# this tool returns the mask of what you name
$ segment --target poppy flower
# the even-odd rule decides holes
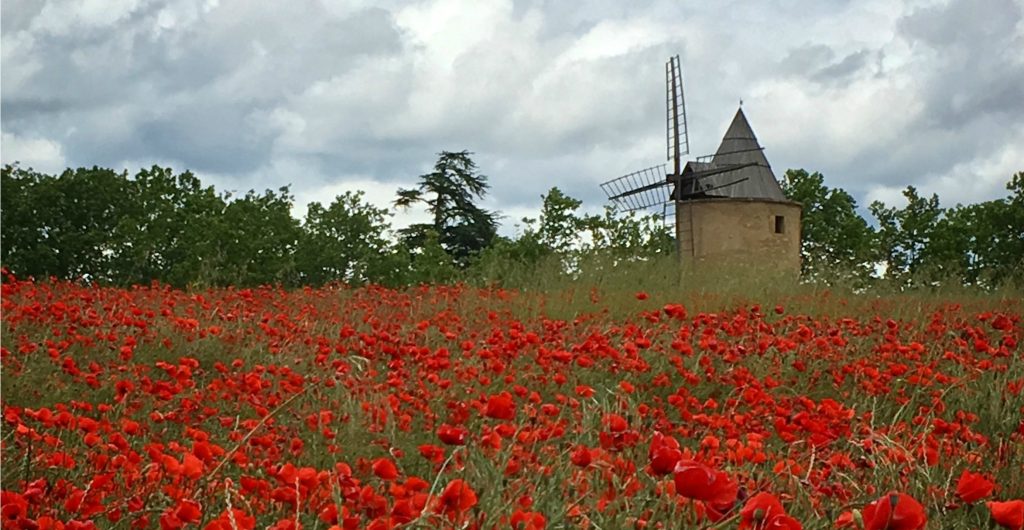
[[[604,422],[609,431],[615,433],[622,432],[628,429],[629,425],[627,420],[619,414],[610,413],[604,416]]]
[[[864,530],[918,530],[925,527],[927,519],[923,506],[913,498],[903,493],[892,492],[869,504],[862,511],[862,516],[865,526]]]
[[[717,505],[726,505],[734,502],[738,493],[738,482],[730,477],[724,472],[713,469],[703,464],[690,460],[680,460],[676,465],[673,471],[673,477],[676,493],[682,496],[711,503]]]
[[[989,496],[993,493],[995,483],[988,479],[982,474],[971,472],[965,469],[962,473],[957,483],[956,490],[957,495],[964,503],[972,503]]]
[[[194,480],[199,478],[202,476],[204,464],[201,460],[191,453],[186,453],[183,458],[181,469],[183,475],[188,478]]]
[[[662,476],[670,474],[673,472],[678,461],[682,458],[682,453],[678,442],[674,437],[664,435],[660,432],[654,432],[649,450],[650,468],[650,472],[656,476]]]
[[[986,503],[992,518],[999,525],[1009,530],[1024,530],[1024,500],[1018,499],[1019,500],[1002,501],[990,501]]]
[[[682,452],[678,449],[664,446],[656,449],[650,460],[650,470],[653,475],[658,476],[664,476],[673,473],[676,465],[682,457]]]
[[[666,304],[663,308],[663,312],[668,316],[675,319],[682,320],[687,317],[687,312],[684,306],[680,304]]]
[[[0,495],[0,499],[2,506],[0,509],[0,517],[5,522],[4,527],[7,527],[6,523],[16,523],[27,515],[28,509],[28,501],[21,495],[13,492],[3,491]]]
[[[504,391],[503,393],[489,397],[486,406],[484,414],[486,417],[503,420],[512,420],[515,418],[516,410],[515,404],[510,394]]]
[[[740,512],[740,523],[739,527],[741,530],[751,528],[760,530],[768,527],[766,523],[778,515],[784,515],[785,511],[780,501],[775,495],[765,492],[761,492],[751,497],[744,505]]]
[[[201,519],[202,513],[199,503],[191,500],[180,500],[177,506],[173,509],[169,510],[162,515],[159,521],[160,525],[163,530],[173,530],[181,528],[193,522],[197,522]]]
[[[468,434],[468,430],[462,427],[453,426],[446,424],[442,424],[437,431],[437,435],[442,442],[449,445],[465,445]]]
[[[441,495],[435,508],[435,512],[445,514],[450,520],[454,520],[456,516],[465,512],[477,504],[477,496],[474,490],[461,479],[454,479],[446,486]]]
[[[592,455],[590,450],[586,446],[580,445],[574,449],[570,455],[570,459],[573,465],[580,467],[588,467],[592,461]]]
[[[383,480],[389,481],[398,478],[398,471],[396,465],[391,459],[385,458],[379,458],[373,461],[372,468],[374,475]]]

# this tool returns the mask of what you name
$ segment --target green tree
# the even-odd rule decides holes
[[[432,223],[414,224],[398,232],[409,248],[418,249],[426,248],[429,231],[435,232],[439,244],[459,267],[468,266],[471,257],[490,245],[496,235],[497,219],[495,214],[478,206],[475,201],[483,198],[489,186],[486,177],[478,172],[470,152],[465,150],[458,152],[441,151],[432,172],[420,176],[418,187],[410,189],[399,189],[395,205],[404,209],[416,204],[425,204],[433,219]]]
[[[923,254],[924,269],[932,282],[955,278],[965,284],[973,284],[990,287],[1009,281],[1024,282],[1024,199],[1024,171],[1012,176],[1006,187],[1010,192],[1010,197],[968,205],[958,205],[945,211],[943,216],[937,223],[931,239]]]
[[[199,179],[189,171],[175,175],[172,169],[154,166],[140,171],[128,182],[129,198],[118,207],[122,213],[118,224],[111,236],[117,249],[116,264],[118,282],[123,284],[146,283],[155,280],[181,287],[198,282],[205,263],[213,259],[220,245],[211,236],[216,233],[209,228],[217,225],[226,206],[223,198],[217,195],[212,186],[203,186]]]
[[[365,202],[363,191],[340,194],[326,209],[318,202],[311,203],[308,208],[296,255],[296,266],[303,284],[321,285],[328,282],[336,281],[351,284],[380,283],[394,283],[401,270],[399,260],[388,238],[390,213]]]
[[[819,280],[830,281],[837,280],[864,283],[871,277],[877,258],[874,231],[856,211],[857,203],[851,195],[841,188],[831,189],[824,184],[824,177],[819,172],[809,173],[803,169],[786,171],[781,187],[787,198],[802,204],[801,235],[801,264],[804,277]]]
[[[498,283],[506,285],[525,286],[530,285],[538,274],[557,277],[571,269],[577,255],[583,221],[575,212],[582,205],[581,201],[568,196],[555,186],[541,197],[543,201],[539,218],[522,218],[523,228],[516,238],[497,236],[491,245],[474,260],[470,277],[487,284]]]
[[[293,285],[297,283],[294,254],[301,232],[299,222],[290,214],[293,200],[288,187],[282,187],[276,192],[268,189],[261,195],[251,190],[243,197],[230,201],[225,208],[217,224],[209,228],[218,247],[217,255],[204,270],[202,276],[203,283],[239,285],[247,286],[269,284]]]
[[[589,236],[589,241],[582,245],[583,253],[597,253],[610,255],[620,260],[643,260],[657,256],[671,254],[674,250],[674,239],[670,228],[659,215],[641,215],[636,212],[631,212],[626,215],[617,215],[612,207],[606,206],[602,215],[589,215],[584,218],[582,224],[583,229]]]
[[[926,250],[936,232],[937,225],[943,214],[937,195],[933,195],[929,198],[921,197],[913,186],[909,186],[902,192],[908,203],[901,209],[889,207],[878,201],[873,202],[868,208],[879,224],[878,241],[881,254],[886,266],[885,276],[903,286],[909,285],[915,282],[915,278],[923,269],[927,255]]]
[[[464,270],[458,268],[448,252],[441,244],[437,233],[428,228],[424,230],[422,243],[415,253],[407,253],[410,264],[410,268],[407,280],[408,284],[428,284],[449,283],[459,278]]]
[[[44,221],[38,213],[37,194],[39,182],[44,176],[29,169],[24,169],[14,165],[4,165],[0,174],[0,228],[0,263],[14,273],[25,276],[42,274],[42,261],[45,250],[40,247],[39,242],[43,238]]]
[[[585,225],[584,219],[576,214],[577,210],[581,207],[582,201],[566,195],[558,187],[553,187],[542,198],[542,205],[537,232],[538,242],[553,253],[566,253],[579,246],[580,235]]]
[[[987,213],[994,233],[989,237],[983,237],[977,251],[983,263],[992,263],[993,281],[1000,282],[1011,280],[1020,285],[1024,285],[1024,171],[1019,171],[1012,176],[1006,187],[1010,194],[1000,205],[993,205]]]
[[[68,279],[83,279],[110,282],[116,273],[112,266],[117,251],[110,236],[124,215],[119,206],[129,199],[127,175],[96,167],[64,171],[58,178],[13,166],[5,166],[3,173],[3,263],[17,274],[41,277],[52,276]]]

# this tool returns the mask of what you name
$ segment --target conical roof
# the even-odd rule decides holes
[[[704,196],[743,198],[758,198],[784,201],[786,199],[754,134],[741,107],[736,114],[715,154],[705,169],[712,174],[702,177],[698,177],[700,189],[704,190]]]

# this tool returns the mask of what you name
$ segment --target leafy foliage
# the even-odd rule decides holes
[[[441,151],[432,172],[420,176],[418,187],[410,189],[399,189],[395,205],[402,208],[408,208],[418,203],[425,204],[434,221],[429,224],[415,224],[399,232],[406,244],[412,249],[422,249],[427,243],[430,230],[435,233],[439,244],[452,258],[455,264],[461,267],[468,266],[471,257],[489,246],[496,236],[497,219],[495,214],[478,206],[475,201],[483,198],[489,186],[484,175],[479,174],[470,152],[465,150],[458,152]]]
[[[876,255],[874,231],[856,211],[857,204],[853,197],[842,189],[831,189],[824,184],[824,178],[819,172],[809,173],[804,169],[786,171],[782,185],[783,191],[789,199],[799,202],[803,205],[801,250],[802,272],[805,277],[820,280],[842,280],[862,283],[871,276]]]
[[[402,257],[397,255],[389,240],[389,212],[365,202],[362,191],[340,194],[326,209],[318,202],[311,203],[308,208],[296,256],[296,266],[303,284],[320,285],[331,282],[343,282],[349,284],[384,283],[388,284],[395,283],[400,272]]]
[[[102,281],[112,279],[114,262],[118,250],[116,240],[112,238],[123,214],[123,206],[130,196],[125,176],[108,169],[93,168],[67,169],[59,178],[12,166],[5,166],[2,173],[2,186],[3,264],[16,270],[24,270],[41,277],[52,276],[64,278],[83,277]]]
[[[202,276],[212,273],[212,261],[219,251],[218,241],[210,235],[219,227],[221,215],[226,206],[224,198],[218,196],[212,187],[205,187],[190,171],[174,175],[171,169],[154,166],[148,170],[142,170],[125,183],[129,195],[121,205],[121,214],[113,236],[117,248],[113,275],[122,283],[145,283],[158,278],[172,285],[184,285],[195,282]]]
[[[909,284],[911,278],[923,270],[926,256],[926,249],[935,234],[937,224],[943,213],[937,196],[933,194],[930,198],[921,197],[913,186],[909,186],[902,192],[907,201],[907,205],[900,209],[889,207],[878,201],[873,202],[868,208],[879,224],[877,240],[887,276],[899,284]]]
[[[299,222],[291,216],[293,198],[286,186],[275,192],[268,189],[263,195],[250,191],[244,196],[228,203],[219,222],[212,227],[219,248],[214,260],[215,270],[212,274],[214,284],[255,285],[280,283],[293,284],[296,275],[294,256],[301,233]]]

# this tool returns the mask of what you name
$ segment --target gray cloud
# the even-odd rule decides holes
[[[429,170],[437,151],[470,149],[492,184],[491,208],[520,212],[540,207],[540,195],[557,185],[595,211],[604,201],[598,183],[664,161],[664,60],[677,52],[682,58],[693,155],[713,152],[740,99],[778,175],[791,166],[822,171],[830,185],[847,188],[861,199],[888,198],[908,184],[977,201],[999,196],[1011,169],[1024,169],[1024,153],[1014,148],[1024,137],[1024,67],[1021,5],[1011,0],[938,2],[919,8],[885,0],[828,3],[780,1],[746,6],[686,6],[667,0],[631,4],[602,0],[582,4],[537,0],[459,3],[455,0],[338,5],[302,0],[280,7],[238,0],[121,0],[92,11],[87,4],[15,0],[3,3],[2,120],[5,164],[21,158],[40,164],[129,166],[168,163],[191,169],[220,188],[241,190],[290,184],[301,200],[325,200],[352,181],[371,188],[377,201]],[[952,188],[953,175],[966,174],[963,191]]]

